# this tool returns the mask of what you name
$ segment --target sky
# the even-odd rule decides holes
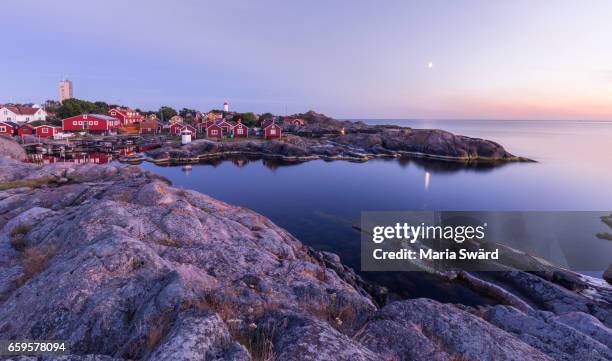
[[[220,108],[226,98],[233,110],[290,114],[313,110],[341,118],[486,119],[547,119],[612,120],[612,0],[569,1],[491,0],[372,1],[350,0],[230,0],[218,1],[196,0],[102,0],[3,0],[2,5],[0,79],[0,102],[37,102],[58,98],[58,82],[63,76],[73,80],[75,97],[92,101],[101,100],[148,110],[165,105],[205,110]]]

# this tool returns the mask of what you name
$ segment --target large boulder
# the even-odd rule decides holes
[[[539,360],[553,361],[550,357],[484,320],[454,306],[427,299],[416,299],[391,303],[374,314],[356,336],[357,340],[389,359],[410,360],[501,360]]]
[[[27,157],[25,150],[16,142],[11,139],[1,136],[0,137],[0,157],[3,156],[11,158],[17,160],[22,161],[26,159]]]

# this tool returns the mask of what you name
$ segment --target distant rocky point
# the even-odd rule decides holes
[[[281,141],[276,140],[262,141],[258,139],[247,139],[243,141],[217,141],[201,139],[183,146],[171,145],[147,152],[146,159],[158,163],[170,162],[181,163],[196,162],[207,158],[234,155],[250,155],[279,158],[290,161],[321,159],[331,160],[338,159],[357,161],[364,161],[378,157],[399,157],[404,156],[432,158],[464,162],[485,161],[492,162],[529,161],[529,159],[516,156],[508,152],[500,145],[492,141],[453,134],[444,130],[432,129],[418,129],[389,125],[368,125],[362,122],[340,121],[311,111],[307,113],[295,115],[305,120],[304,126],[290,125],[282,125],[287,136]]]

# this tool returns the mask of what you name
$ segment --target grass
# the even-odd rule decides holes
[[[20,257],[23,267],[23,273],[17,278],[16,283],[17,287],[20,287],[35,276],[47,269],[49,261],[56,253],[56,249],[51,246],[39,245],[27,248],[23,252]]]
[[[340,301],[338,297],[332,294],[332,299],[327,302],[317,299],[311,299],[303,301],[302,307],[321,320],[326,322],[343,334],[344,331],[351,330],[356,325],[358,316],[357,312],[353,305]]]
[[[169,247],[178,247],[179,243],[175,240],[173,239],[162,239],[155,242],[158,243],[158,244]]]
[[[2,191],[10,189],[26,187],[31,188],[38,188],[55,182],[55,177],[49,176],[34,179],[22,180],[0,183],[0,191]]]
[[[254,323],[247,324],[241,319],[237,318],[241,311],[241,306],[238,302],[234,301],[236,296],[230,293],[222,294],[206,294],[203,299],[192,301],[182,305],[182,309],[193,307],[200,310],[207,309],[215,312],[224,321],[233,340],[237,341],[247,349],[254,361],[277,361],[278,359],[273,348],[272,335],[265,332]],[[272,304],[266,304],[260,307],[248,309],[248,318],[254,319],[261,316],[268,310],[278,308],[278,305]]]
[[[26,248],[27,243],[25,237],[33,227],[26,225],[18,225],[11,231],[10,236],[10,243],[12,248],[20,252]]]

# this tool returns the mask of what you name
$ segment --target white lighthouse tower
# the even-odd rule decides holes
[[[225,102],[224,100],[223,111],[225,112],[229,112],[229,104],[227,100]]]

